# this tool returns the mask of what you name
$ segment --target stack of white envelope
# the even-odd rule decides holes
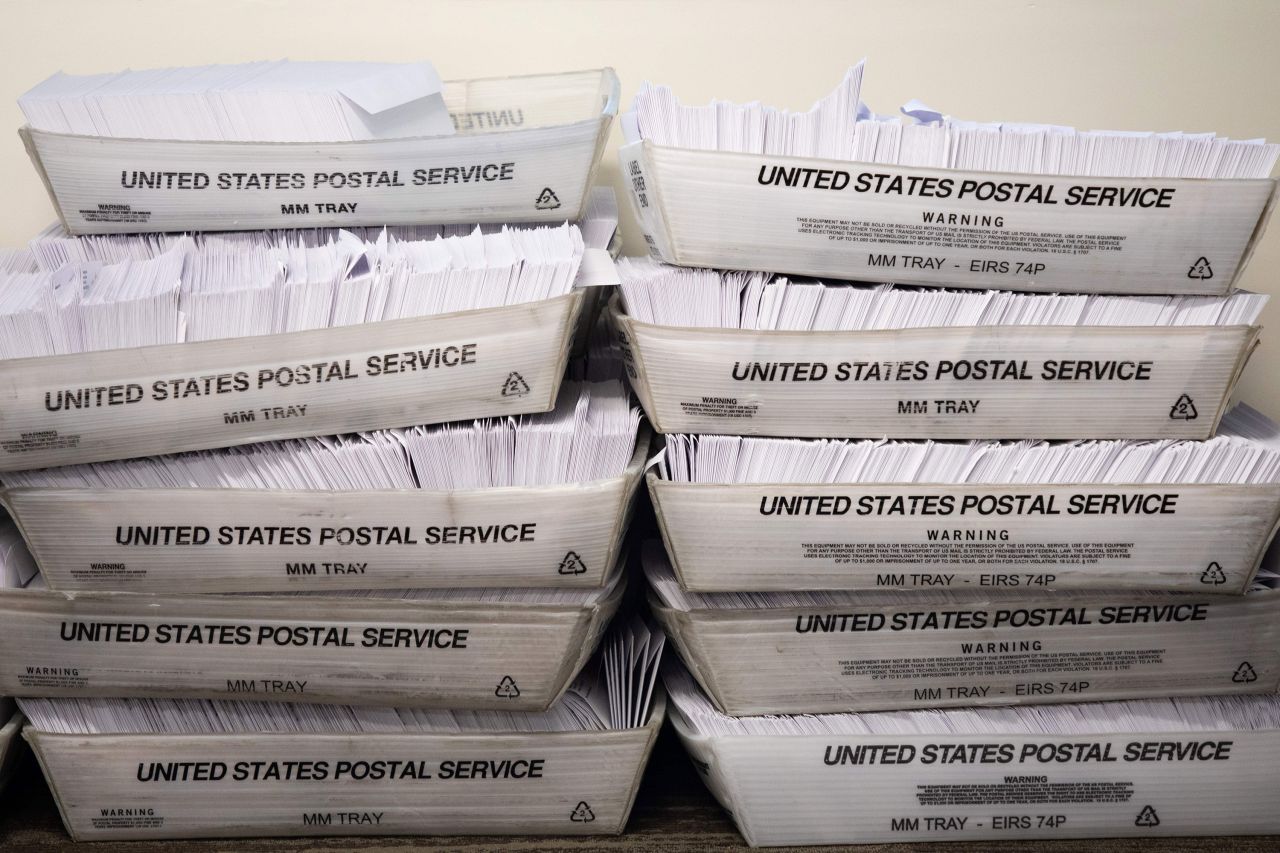
[[[7,549],[6,589],[0,592],[0,689],[22,696],[219,696],[246,692],[317,701],[540,710],[557,697],[586,660],[622,597],[623,537],[648,442],[639,438],[640,418],[619,382],[566,383],[558,408],[547,415],[293,441],[215,451],[3,474],[3,497],[44,571],[32,580],[30,555],[18,540]]]
[[[1280,154],[1280,145],[1260,139],[1233,140],[1210,133],[1079,130],[1068,126],[1010,122],[978,122],[955,119],[914,100],[904,105],[898,115],[873,114],[860,100],[865,61],[850,68],[836,89],[802,113],[755,103],[739,104],[718,99],[706,106],[683,105],[670,87],[642,83],[625,126],[633,136],[664,146],[687,149],[828,159],[881,164],[1043,175],[1249,179],[1268,178]]]
[[[666,677],[677,730],[707,783],[752,845],[1276,832],[1277,825],[1256,793],[1277,751],[1276,568],[1263,562],[1280,518],[1280,427],[1231,396],[1256,344],[1266,296],[1234,288],[1274,203],[1277,144],[1198,133],[1137,133],[955,120],[913,101],[899,117],[878,115],[861,103],[862,64],[805,114],[750,103],[685,107],[669,88],[643,85],[623,123],[622,169],[652,258],[623,261],[610,317],[629,380],[665,445],[647,477],[662,540],[643,549],[651,605],[681,655]]]
[[[728,806],[747,841],[754,846],[960,840],[1275,834],[1280,825],[1268,804],[1266,787],[1280,753],[1280,698],[1273,696],[1226,696],[972,710],[912,711],[804,716],[725,716],[707,701],[688,672],[674,663],[664,668],[673,725],[715,795]]]
[[[29,124],[20,131],[60,218],[22,249],[0,251],[0,695],[31,702],[29,736],[75,838],[441,833],[582,834],[621,832],[664,711],[654,683],[665,636],[635,617],[599,648],[627,592],[625,540],[651,437],[618,375],[573,364],[598,322],[601,288],[616,283],[617,205],[612,192],[589,187],[617,104],[618,82],[611,69],[442,83],[429,63],[276,62],[49,78],[20,99]],[[0,733],[10,744],[21,717]]]
[[[1226,414],[1217,437],[1204,441],[943,442],[939,441],[819,440],[672,434],[647,480],[679,581],[691,590],[902,589],[1062,589],[1143,588],[1240,594],[1249,586],[1280,519],[1280,427],[1243,403]]]
[[[53,270],[0,273],[0,376],[6,377],[3,404],[11,416],[0,428],[0,470],[31,468],[240,444],[255,441],[545,411],[553,405],[576,329],[590,325],[582,313],[595,303],[588,285],[610,282],[614,265],[604,249],[587,247],[577,226],[562,224],[401,240],[383,232],[364,240],[343,232],[313,247],[283,238],[271,246],[180,238],[158,252],[99,263],[96,250],[59,254],[72,258]],[[597,240],[611,229],[593,225]]]
[[[1228,296],[1139,296],[971,291],[849,283],[799,282],[764,274],[676,268],[641,259],[619,262],[621,286],[611,310],[635,390],[658,431],[816,437],[989,438],[1210,438],[1259,338],[1258,319],[1269,297],[1240,290]]]
[[[669,87],[644,84],[621,123],[627,143],[621,153],[639,223],[654,256],[681,265],[875,280],[881,276],[903,283],[1045,291],[1223,294],[1229,292],[1250,257],[1270,210],[1276,184],[1268,179],[1280,153],[1280,145],[1260,139],[1233,140],[1202,132],[1081,131],[1061,125],[959,121],[912,100],[897,115],[879,116],[860,102],[863,68],[859,62],[835,90],[806,113],[715,100],[707,106],[683,106]]]
[[[376,589],[491,586],[596,589],[608,584],[623,551],[623,539],[649,447],[649,436],[620,381],[564,383],[556,409],[546,414],[256,444],[233,448],[0,474],[0,501],[21,525],[49,586],[58,591],[128,591],[166,593]]]
[[[575,226],[509,229],[485,235],[478,229],[464,236],[418,240],[387,239],[361,240],[347,233],[313,248],[288,244],[276,247],[198,247],[187,238],[151,258],[110,263],[69,262],[50,272],[10,273],[0,280],[0,319],[4,324],[2,358],[25,358],[133,347],[278,334],[503,307],[552,299],[572,293],[585,249],[581,234]]]
[[[224,837],[250,835],[585,834],[621,832],[635,798],[641,774],[664,718],[665,698],[655,688],[663,637],[636,619],[616,629],[562,697],[544,712],[470,711],[162,699],[20,699],[29,721],[25,732],[49,780],[71,833],[77,839]]]
[[[56,73],[21,96],[17,102],[33,129],[58,133],[121,138],[245,141],[322,142],[450,134],[455,131],[443,98],[443,84],[431,63],[299,62],[277,61],[156,69],[78,76]]]
[[[579,218],[588,203],[591,180],[617,107],[619,83],[612,69],[442,82],[430,63],[266,62],[238,65],[153,69],[81,76],[54,74],[18,99],[29,124],[19,131],[65,227],[76,234],[478,222],[553,222]]]

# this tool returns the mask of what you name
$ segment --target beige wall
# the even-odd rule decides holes
[[[913,96],[963,118],[1037,121],[1116,129],[1212,131],[1235,137],[1280,137],[1280,3],[1273,0],[881,0],[826,2],[811,0],[290,0],[1,0],[0,13],[0,127],[18,128],[17,95],[49,74],[272,58],[394,60],[429,59],[448,78],[614,66],[622,79],[624,105],[642,78],[670,84],[686,102],[703,102],[715,96],[803,109],[835,84],[846,66],[864,56],[870,60],[863,95],[883,113]],[[17,245],[52,220],[51,208],[14,132],[0,141],[0,184],[6,189],[0,211],[0,245]],[[1280,419],[1280,334],[1270,334],[1254,359],[1239,395]],[[1276,225],[1252,261],[1243,285],[1279,296],[1280,230]],[[601,178],[621,188],[613,150],[607,152]],[[1263,320],[1280,331],[1279,297]],[[642,251],[634,229],[627,231],[629,253]]]

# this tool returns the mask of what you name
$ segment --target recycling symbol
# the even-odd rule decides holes
[[[595,816],[589,805],[584,801],[580,801],[571,813],[570,817],[571,821],[587,823],[595,820]]]
[[[586,573],[587,567],[575,550],[570,550],[559,563],[558,572],[563,575],[574,575]]]
[[[1210,563],[1200,576],[1200,582],[1204,584],[1215,585],[1220,585],[1226,582],[1226,577],[1224,572],[1218,562],[1215,561]]]
[[[520,691],[513,679],[509,675],[503,677],[495,690],[495,695],[502,698],[514,699],[520,696]]]
[[[1194,279],[1206,280],[1213,277],[1213,272],[1210,264],[1206,257],[1200,256],[1187,272],[1187,278]]]
[[[529,393],[530,389],[528,384],[519,373],[512,371],[504,382],[501,392],[503,397],[522,396]]]
[[[539,195],[535,202],[536,209],[541,210],[553,210],[560,207],[561,203],[556,194],[550,187],[545,187]]]
[[[1169,415],[1170,419],[1193,420],[1198,418],[1198,412],[1192,399],[1186,394],[1182,394],[1172,406]]]
[[[1156,812],[1152,806],[1146,804],[1140,812],[1135,820],[1135,826],[1144,827],[1154,827],[1159,825],[1160,821]]]
[[[1255,682],[1258,677],[1254,669],[1249,662],[1245,661],[1240,664],[1232,675],[1232,682],[1242,684]]]

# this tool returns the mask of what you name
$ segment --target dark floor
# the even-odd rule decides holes
[[[456,837],[288,839],[214,841],[96,842],[79,845],[79,849],[100,853],[170,853],[174,851],[320,851],[358,849],[364,851],[412,850],[508,850],[523,853],[552,853],[556,851],[645,851],[651,853],[674,851],[743,851],[749,849],[702,785],[670,731],[665,731],[657,746],[626,833],[619,837],[541,838]],[[906,845],[870,845],[853,848],[861,853],[906,853],[910,851],[940,851],[960,853],[1042,850],[1051,853],[1078,851],[1093,853],[1132,853],[1154,851],[1178,853],[1260,853],[1280,850],[1280,837],[1036,842],[1032,843],[994,842]],[[33,759],[28,755],[23,767],[0,800],[0,851],[49,851],[75,848],[63,829],[54,804]],[[788,848],[794,850],[837,850],[829,848]]]

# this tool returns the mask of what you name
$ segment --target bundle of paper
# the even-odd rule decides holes
[[[622,124],[627,143],[621,151],[637,214],[653,253],[669,263],[930,284],[1050,291],[1062,289],[1125,293],[1227,293],[1244,267],[1268,214],[1275,182],[1267,180],[1280,153],[1280,146],[1260,139],[1230,140],[1212,133],[1088,131],[1058,125],[958,121],[913,101],[897,116],[877,116],[860,103],[862,64],[850,70],[835,91],[804,113],[718,100],[707,106],[682,106],[668,87],[643,84]]]
[[[56,73],[19,97],[18,104],[33,129],[55,133],[136,139],[320,142],[453,134],[454,128],[443,99],[443,85],[431,63],[297,62],[284,60],[225,65],[167,68],[78,76]]]
[[[289,235],[274,246],[223,243],[198,247],[192,239],[180,236],[164,252],[139,260],[69,262],[50,272],[11,274],[0,280],[0,318],[4,323],[2,358],[25,358],[163,344],[277,334],[502,307],[552,299],[572,292],[586,248],[576,226],[556,227],[503,228],[486,234],[477,228],[467,235],[401,240],[380,232],[372,242],[345,232],[322,244],[307,247]]]
[[[931,442],[805,440],[671,434],[647,480],[661,530],[682,587],[699,591],[903,588],[1002,589],[1131,588],[1238,594],[1246,589],[1280,520],[1280,425],[1240,403],[1224,416],[1218,436],[1207,441]]]
[[[618,80],[611,69],[499,79],[480,79],[441,83],[429,64],[323,63],[268,63],[77,76],[55,75],[19,99],[30,124],[19,131],[66,227],[73,233],[96,233],[463,222],[556,221],[579,216],[618,102]]]
[[[749,843],[755,846],[916,841],[1272,834],[1280,830],[1268,797],[1280,754],[1280,698],[1273,696],[1213,697],[1016,708],[733,718],[718,713],[683,668],[671,663],[663,668],[674,727],[713,793],[726,808]]]
[[[348,235],[319,246],[196,248],[188,237],[154,258],[106,264],[69,264],[54,272],[0,274],[0,403],[8,416],[0,427],[0,471],[241,444],[269,439],[334,433],[549,410],[555,398],[582,298],[576,286],[613,269],[606,254],[585,274],[583,237],[574,225],[422,240],[360,240]]]
[[[1007,122],[979,122],[956,119],[915,100],[902,105],[899,115],[877,115],[864,108],[853,128],[851,157],[857,162],[995,172],[1088,177],[1179,178],[1222,180],[1253,180],[1269,178],[1280,154],[1280,145],[1262,139],[1232,140],[1210,132],[1146,132],[1103,130],[1079,130],[1068,126]],[[1097,206],[1107,206],[1103,193],[1095,192]],[[1091,202],[1083,194],[1076,203],[1087,206]]]
[[[601,587],[618,559],[650,441],[622,383],[564,383],[556,409],[545,414],[262,444],[176,455],[0,474],[0,502],[20,525],[51,589],[188,593],[460,587]]]
[[[464,834],[593,834],[622,832],[665,710],[665,699],[654,687],[663,637],[635,620],[607,637],[602,652],[554,705],[544,713],[475,712],[179,700],[43,699],[21,700],[31,720],[25,731],[58,801],[68,830],[76,840],[291,835]]]
[[[588,659],[623,596],[625,584],[616,570],[601,589],[413,589],[328,592],[217,594],[49,591],[39,574],[24,586],[0,587],[0,694],[15,696],[240,698],[442,708],[544,710],[558,697]]]
[[[869,285],[797,283],[760,274],[689,270],[627,259],[619,263],[622,300],[612,303],[612,316],[635,390],[658,431],[820,437],[978,438],[1209,438],[1212,434],[1258,337],[1257,319],[1268,297],[1242,291],[1226,297],[1053,295],[952,291]]]
[[[651,542],[645,553],[645,570],[652,587],[651,604],[687,663],[720,708],[732,715],[827,712],[1013,704],[1239,693],[1275,693],[1280,687],[1277,573],[1261,572],[1246,596],[1217,596],[1135,591],[1053,592],[1027,590],[831,591],[697,593],[681,590],[661,549]]]
[[[0,273],[22,273],[35,272],[39,270],[36,256],[30,248],[0,248]]]
[[[188,237],[197,250],[245,252],[265,250],[283,254],[293,249],[320,247],[343,241],[348,234],[367,243],[420,241],[446,237],[466,238],[478,228],[487,235],[508,228],[529,230],[537,227],[536,223],[413,225],[373,227],[285,229],[223,232],[112,234],[73,236],[59,223],[54,223],[30,241],[29,251],[0,249],[0,272],[56,271],[68,264],[108,264],[151,259],[183,244]],[[578,282],[596,285],[615,284],[617,280],[612,261],[621,249],[618,202],[611,187],[593,187],[576,225],[581,233],[584,249],[578,273]],[[592,287],[584,291],[583,305],[574,345],[585,341],[599,308],[601,288]]]
[[[876,115],[860,99],[865,60],[850,68],[834,91],[803,113],[753,103],[739,104],[718,99],[706,106],[682,105],[669,87],[643,82],[623,125],[630,134],[660,146],[696,150],[843,160],[876,164],[1087,177],[1139,177],[1253,179],[1268,177],[1280,154],[1280,145],[1260,139],[1232,140],[1209,133],[1080,130],[1062,125],[961,121],[914,101],[902,106],[900,115]]]
[[[633,100],[631,112],[624,114],[622,121],[626,142],[633,143],[642,139],[666,147],[754,154],[812,157],[852,160],[852,141],[855,123],[866,111],[860,99],[865,60],[850,68],[835,89],[805,112],[795,112],[754,102],[741,104],[716,99],[706,106],[682,105],[669,87],[643,81]]]

